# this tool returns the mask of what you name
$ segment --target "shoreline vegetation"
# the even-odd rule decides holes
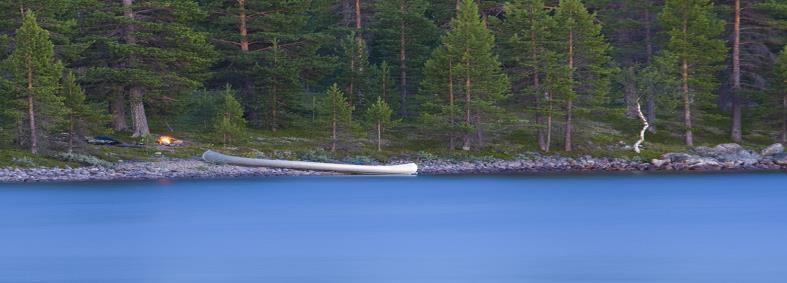
[[[419,175],[519,174],[542,175],[584,173],[645,172],[710,172],[787,171],[787,155],[782,144],[775,144],[758,151],[749,150],[737,144],[722,144],[714,147],[697,147],[690,151],[667,153],[650,160],[646,160],[639,157],[606,157],[545,155],[533,152],[524,153],[508,159],[487,157],[445,158],[425,155],[413,156],[409,159],[391,159],[385,163],[396,164],[414,161],[419,165]],[[342,175],[337,173],[265,168],[254,168],[208,163],[201,160],[197,157],[165,157],[160,154],[155,154],[159,156],[146,161],[128,161],[80,167],[8,167],[0,168],[0,183],[59,182],[154,180],[165,179],[210,179],[244,177],[298,176],[325,176]],[[314,160],[362,164],[380,164],[380,161],[367,157],[354,157],[354,159],[332,160],[318,157]]]

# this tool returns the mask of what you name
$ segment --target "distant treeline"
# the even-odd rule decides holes
[[[273,130],[313,127],[324,129],[335,143],[343,131],[353,127],[353,120],[369,122],[378,137],[390,126],[402,125],[451,148],[477,149],[498,141],[513,128],[526,128],[542,151],[574,149],[574,136],[583,134],[582,122],[614,123],[603,118],[612,115],[638,120],[641,113],[656,129],[680,133],[686,145],[693,146],[696,129],[708,126],[726,129],[730,141],[741,142],[755,129],[775,140],[787,141],[787,2],[780,0],[745,1],[741,0],[512,0],[508,1],[434,0],[0,0],[0,144],[28,147],[35,153],[64,132],[70,148],[78,136],[110,131],[127,132],[139,138],[175,122],[190,124],[194,131],[215,131],[218,140],[229,144],[248,127]]]

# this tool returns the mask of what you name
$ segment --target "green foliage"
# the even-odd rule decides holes
[[[616,71],[612,66],[611,58],[607,54],[610,48],[601,32],[601,25],[597,24],[595,14],[590,13],[580,0],[563,0],[555,11],[555,19],[557,23],[560,43],[563,47],[558,51],[563,62],[573,61],[574,68],[567,73],[571,75],[568,79],[570,84],[569,91],[562,94],[564,99],[582,98],[586,104],[576,104],[580,108],[597,106],[603,102],[609,89],[609,76]],[[573,50],[569,50],[569,43],[573,39]],[[573,58],[568,57],[572,51]]]
[[[68,162],[76,163],[91,166],[110,168],[114,166],[114,163],[100,159],[100,158],[90,155],[71,152],[62,153],[55,156],[57,159]]]
[[[367,121],[374,125],[379,124],[388,125],[392,122],[391,118],[392,118],[393,111],[389,105],[381,98],[383,97],[378,97],[375,103],[372,103],[367,109],[366,113]]]
[[[669,61],[672,67],[670,72],[676,78],[680,79],[682,65],[685,61],[689,66],[689,73],[688,71],[691,105],[698,110],[710,108],[713,101],[713,92],[718,86],[718,80],[715,74],[725,68],[721,63],[726,59],[727,49],[724,41],[719,38],[724,29],[724,22],[716,18],[713,11],[714,5],[708,0],[667,0],[659,17],[669,36],[669,40],[660,56],[660,60]]]
[[[31,146],[34,154],[38,151],[38,146],[32,144],[32,140],[46,141],[46,136],[54,132],[65,113],[62,98],[56,94],[60,86],[59,80],[62,73],[63,66],[55,57],[54,46],[49,39],[49,33],[38,25],[34,13],[27,10],[22,26],[16,31],[15,41],[15,48],[3,64],[10,75],[10,81],[6,85],[8,92],[7,97],[15,107],[13,116],[23,119],[24,123],[17,123],[17,132],[27,133],[26,139],[19,135],[20,143]],[[31,118],[36,126],[33,130],[29,127]],[[29,116],[31,111],[35,117]],[[33,108],[29,107],[32,100]]]
[[[245,137],[246,122],[243,117],[243,109],[241,105],[235,98],[235,90],[234,92],[228,84],[225,90],[221,93],[222,97],[220,104],[216,107],[216,111],[214,123],[214,131],[218,136],[220,141],[226,145],[239,142]]]
[[[776,70],[777,83],[782,89],[787,88],[787,47],[786,45],[779,55],[777,61],[775,70]]]
[[[343,63],[340,68],[339,81],[346,91],[348,101],[354,107],[361,108],[366,105],[372,94],[373,88],[367,78],[371,77],[372,71],[368,59],[368,52],[366,42],[360,34],[353,31],[342,42],[343,56],[342,61]]]
[[[331,35],[331,25],[322,22],[332,20],[327,1],[295,0],[249,1],[244,2],[219,0],[201,1],[202,8],[211,15],[202,26],[209,30],[211,38],[221,54],[219,61],[214,67],[213,77],[206,83],[212,88],[219,88],[228,83],[238,90],[240,100],[251,123],[258,127],[279,128],[289,126],[294,111],[299,110],[293,102],[300,99],[307,90],[303,86],[317,84],[328,74],[334,72],[332,56],[320,50],[335,40]],[[274,95],[282,104],[281,111],[276,119],[272,119]],[[241,19],[245,19],[246,33],[245,40],[239,29]],[[279,86],[273,88],[272,83]]]
[[[397,108],[401,101],[398,96],[395,88],[396,84],[392,78],[392,69],[387,61],[383,61],[379,66],[373,66],[375,75],[373,76],[374,81],[372,85],[372,93],[380,98],[393,108]]]
[[[397,100],[393,100],[393,92],[390,100],[386,94],[385,100],[395,108],[399,108],[403,115],[412,103],[410,95],[417,87],[422,77],[421,68],[427,59],[432,49],[436,45],[439,38],[438,30],[434,22],[427,17],[427,10],[430,5],[430,1],[420,0],[391,0],[389,1],[379,1],[375,6],[375,15],[378,19],[372,29],[374,37],[371,53],[372,57],[379,61],[393,63],[390,72],[397,74],[398,79],[394,84],[401,94]]]
[[[331,147],[332,151],[336,151],[336,146],[338,139],[352,134],[353,125],[352,115],[354,108],[348,101],[343,92],[338,86],[338,84],[333,84],[326,92],[326,94],[320,102],[319,108],[320,120],[320,127],[327,129],[330,133]]]
[[[298,98],[302,93],[302,89],[298,75],[298,67],[297,62],[286,54],[286,50],[281,48],[277,40],[274,40],[271,49],[263,54],[263,64],[257,64],[257,73],[260,77],[256,81],[261,83],[259,86],[259,93],[263,94],[262,109],[265,109],[266,117],[265,121],[268,127],[274,131],[286,126],[290,120],[294,119],[293,115],[298,109]]]
[[[393,109],[384,101],[382,97],[378,97],[375,103],[371,104],[366,111],[367,122],[376,134],[377,143],[378,147],[378,151],[381,150],[382,139],[382,135],[385,130],[396,127],[399,123],[399,121],[392,121]]]
[[[449,135],[465,135],[465,148],[470,146],[468,132],[474,130],[480,133],[483,129],[498,125],[490,123],[501,111],[497,103],[508,95],[510,86],[507,76],[503,73],[501,64],[493,50],[495,40],[490,30],[486,28],[479,16],[478,6],[472,0],[465,0],[459,10],[457,16],[451,23],[451,30],[442,38],[442,43],[425,65],[425,78],[422,84],[421,94],[424,105],[424,119],[434,122],[431,126],[437,129],[450,129]],[[462,115],[461,124],[457,118]],[[465,110],[459,112],[457,108]],[[455,125],[462,125],[461,129]]]
[[[209,41],[206,33],[198,31],[193,25],[206,15],[194,1],[186,0],[152,1],[135,1],[131,8],[136,16],[133,20],[123,17],[124,11],[121,1],[81,0],[81,4],[75,12],[80,15],[78,19],[80,28],[75,40],[88,46],[77,61],[70,65],[74,68],[86,70],[82,83],[88,94],[102,100],[109,100],[113,97],[129,98],[128,91],[132,88],[141,88],[144,94],[143,101],[147,107],[147,112],[164,115],[177,108],[172,104],[202,85],[209,77],[208,67],[212,65],[218,55]],[[112,103],[136,102],[120,100]]]
[[[86,96],[83,89],[79,85],[73,72],[66,71],[62,79],[62,86],[60,90],[60,95],[63,100],[66,112],[66,119],[67,129],[69,136],[69,149],[73,148],[73,143],[79,139],[78,137],[86,135],[91,132],[103,132],[102,125],[109,121],[110,117],[106,114],[104,105],[97,103],[89,104],[86,100]]]

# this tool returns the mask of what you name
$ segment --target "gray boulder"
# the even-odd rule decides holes
[[[771,145],[762,150],[761,155],[764,156],[773,156],[779,154],[784,153],[784,147],[781,143],[778,143]]]
[[[703,157],[712,158],[724,164],[731,164],[734,166],[751,166],[758,163],[762,157],[759,154],[748,150],[737,144],[732,143],[730,144],[721,144],[713,148],[705,147],[696,147],[693,151]]]

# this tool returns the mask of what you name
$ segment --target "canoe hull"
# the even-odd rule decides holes
[[[226,155],[208,150],[202,156],[203,160],[207,162],[228,164],[232,165],[254,167],[261,167],[290,169],[320,171],[327,171],[354,174],[377,175],[412,175],[417,174],[418,166],[413,163],[398,165],[376,166],[326,163],[298,161],[276,160],[246,158]]]

